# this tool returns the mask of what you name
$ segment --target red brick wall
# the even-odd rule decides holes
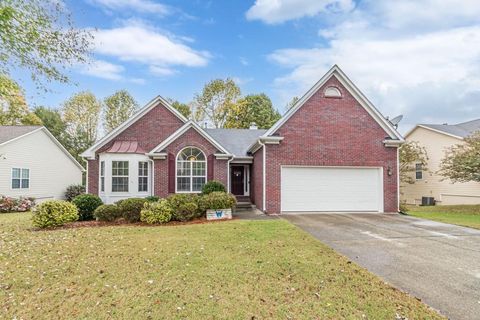
[[[172,153],[176,157],[179,151],[186,147],[193,146],[191,147],[196,147],[203,151],[206,157],[212,154],[218,153],[218,150],[207,140],[194,129],[190,128],[185,133],[170,144],[166,149],[167,153]],[[165,197],[168,195],[168,159],[164,160],[155,160],[154,167],[155,165],[155,186],[154,191],[156,196]],[[223,183],[227,188],[227,160],[222,160],[214,159],[214,170],[213,175],[214,179]]]
[[[163,141],[166,138],[183,125],[183,123],[180,119],[161,104],[160,103],[133,124],[118,135],[108,143],[100,148],[96,154],[97,160],[88,160],[88,177],[87,181],[88,187],[88,192],[94,194],[98,194],[98,154],[106,150],[116,141],[138,141],[140,147],[141,147],[147,152],[148,152]]]
[[[382,142],[388,135],[380,126],[341,84],[333,77],[315,94],[283,125],[276,132],[285,139],[278,145],[267,145],[266,172],[266,199],[267,213],[280,213],[280,179],[281,165],[351,166],[380,166],[384,168],[384,212],[397,212],[397,148],[385,147]],[[342,91],[343,98],[323,98],[324,88],[333,84]],[[389,166],[393,173],[392,177],[387,175]],[[261,153],[261,149],[254,154],[257,158]],[[259,165],[255,161],[255,166]],[[255,177],[256,181],[260,178]]]
[[[87,170],[87,191],[88,193],[98,195],[98,191],[99,169],[99,161],[97,160],[88,160]]]
[[[251,200],[253,204],[255,204],[258,209],[263,210],[263,177],[262,173],[263,169],[263,151],[261,147],[254,155],[253,163],[251,171]]]

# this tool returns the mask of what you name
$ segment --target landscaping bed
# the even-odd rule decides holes
[[[138,225],[107,226],[100,228],[73,228],[31,232],[31,213],[0,214],[0,303],[2,318],[34,319],[213,319],[405,319],[442,319],[438,314],[416,299],[392,287],[284,220],[251,221],[237,220],[225,223],[190,224],[163,228]]]
[[[480,229],[480,205],[441,205],[437,206],[409,206],[407,214],[417,217],[452,224]]]

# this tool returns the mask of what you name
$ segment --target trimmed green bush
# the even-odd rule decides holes
[[[234,195],[224,192],[212,192],[212,193],[202,196],[200,201],[201,203],[201,208],[206,210],[209,209],[226,209],[230,208],[233,209],[236,205],[236,199]]]
[[[160,197],[156,196],[149,196],[145,197],[146,200],[150,202],[156,202],[160,200]]]
[[[140,221],[150,224],[166,223],[172,220],[173,210],[167,200],[164,199],[157,202],[148,202],[144,204],[144,208],[142,209],[141,214]]]
[[[82,185],[71,185],[67,187],[65,194],[65,198],[67,201],[71,201],[77,196],[85,193],[85,187]]]
[[[131,222],[139,222],[140,220],[140,215],[141,211],[143,208],[145,203],[148,202],[145,198],[128,198],[130,199],[125,199],[117,202],[117,206],[118,206],[122,216],[126,221]]]
[[[198,202],[199,204],[199,197],[195,194],[172,194],[167,199],[170,205],[174,212],[172,219],[178,221],[183,221],[182,222],[191,220],[202,215],[202,213],[199,209]]]
[[[72,222],[78,220],[78,210],[76,206],[69,202],[61,200],[47,200],[34,207],[33,211],[32,222],[35,227],[41,228],[45,228],[61,226],[68,222]]]
[[[215,180],[210,180],[212,181],[208,181],[202,188],[202,194],[209,194],[213,192],[219,191],[220,192],[226,192],[226,189],[224,185],[220,182]]]
[[[94,217],[93,213],[97,208],[103,204],[102,200],[98,196],[90,194],[83,194],[73,198],[72,203],[78,208],[79,216],[80,221],[92,220]]]
[[[94,217],[99,221],[107,221],[109,222],[114,221],[119,218],[122,217],[121,212],[117,205],[113,204],[105,204],[96,208],[94,212]]]
[[[410,210],[409,209],[407,205],[405,204],[407,203],[401,202],[399,206],[399,212],[406,213]]]

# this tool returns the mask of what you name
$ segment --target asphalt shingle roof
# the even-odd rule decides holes
[[[480,119],[475,119],[477,120],[473,120],[466,122],[460,123],[452,125],[446,124],[421,124],[423,126],[440,131],[450,134],[458,136],[464,138],[470,135],[475,132],[480,130]]]
[[[41,126],[0,126],[0,144],[4,143],[18,137],[35,130],[39,128],[41,128]]]
[[[237,156],[246,156],[248,148],[262,135],[268,130],[256,129],[205,129],[208,134],[230,152]]]

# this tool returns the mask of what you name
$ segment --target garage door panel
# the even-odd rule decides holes
[[[357,211],[383,211],[383,186],[381,168],[313,167],[282,167],[281,187],[282,211],[328,211],[332,212],[339,211],[346,211],[350,212]]]

